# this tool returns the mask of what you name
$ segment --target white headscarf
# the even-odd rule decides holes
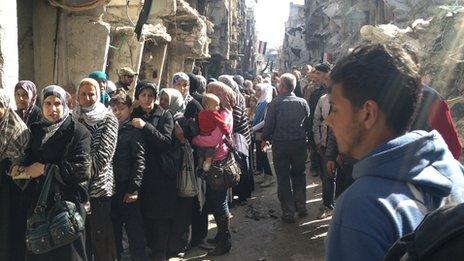
[[[93,86],[96,91],[96,95],[97,95],[95,103],[89,106],[81,106],[78,102],[73,112],[73,116],[76,120],[81,121],[83,120],[87,125],[92,126],[96,125],[96,124],[105,119],[106,116],[109,111],[100,101],[100,90],[98,82],[96,80],[89,78],[84,78],[79,85],[77,89],[76,95],[78,98],[80,89],[84,85],[89,85]]]
[[[272,101],[273,87],[273,86],[269,84],[261,83],[262,84],[258,84],[256,87],[260,89],[261,93],[261,95],[259,98],[257,103],[265,102],[269,103]]]

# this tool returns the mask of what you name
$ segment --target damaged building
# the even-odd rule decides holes
[[[227,73],[252,70],[255,66],[252,58],[255,52],[256,39],[253,21],[254,13],[246,7],[244,0],[162,0],[150,1],[144,0],[23,0],[19,1],[1,1],[0,10],[2,17],[0,24],[0,87],[12,90],[18,79],[29,79],[34,81],[40,89],[52,83],[59,84],[72,93],[81,80],[94,70],[106,71],[112,81],[118,81],[117,69],[128,66],[139,72],[139,79],[150,79],[164,87],[169,85],[172,74],[178,71],[191,72],[197,63],[204,75]],[[146,2],[150,2],[150,8],[146,10],[148,15],[139,35],[133,31]]]
[[[423,81],[438,90],[449,102],[454,118],[457,123],[461,138],[464,134],[464,102],[461,97],[464,93],[464,46],[461,39],[464,33],[464,0],[377,0],[305,0],[305,9],[306,45],[310,55],[309,63],[324,61],[334,62],[341,56],[360,44],[365,43],[387,43],[392,42],[402,45],[406,45],[419,54],[420,59]]]
[[[254,11],[252,8],[246,6],[246,0],[206,0],[204,6],[203,13],[214,25],[214,29],[211,36],[210,52],[211,58],[203,61],[199,61],[198,64],[209,76],[216,77],[223,73],[231,74],[236,72],[244,75],[256,73],[255,58],[256,52],[257,36],[255,28]]]
[[[305,6],[292,3],[290,3],[289,19],[285,24],[285,32],[284,39],[282,47],[281,60],[281,69],[288,71],[295,66],[300,67],[308,63],[310,59],[310,55],[306,47],[305,41],[306,37],[305,16]]]

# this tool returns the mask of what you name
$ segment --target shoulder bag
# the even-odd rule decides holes
[[[85,227],[84,219],[81,215],[78,206],[72,202],[62,200],[60,190],[58,184],[55,184],[54,206],[47,206],[52,184],[59,169],[56,165],[49,165],[46,169],[46,178],[33,214],[27,221],[26,234],[26,242],[27,248],[35,254],[41,254],[46,253],[62,246],[70,244],[74,241],[79,238]]]
[[[212,189],[216,190],[227,189],[236,186],[240,180],[241,170],[234,157],[235,152],[236,152],[235,148],[231,145],[229,141],[225,140],[224,142],[226,143],[230,150],[226,158],[222,160],[214,162],[213,163],[209,171],[205,173],[205,178],[207,183]]]

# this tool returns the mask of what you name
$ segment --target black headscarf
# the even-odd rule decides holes
[[[189,78],[190,88],[189,90],[190,94],[196,93],[198,89],[200,84],[196,76],[192,73],[187,73],[187,74]]]

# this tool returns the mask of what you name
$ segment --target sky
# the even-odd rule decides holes
[[[268,42],[268,48],[275,48],[281,45],[283,41],[284,35],[285,23],[288,18],[289,8],[290,2],[297,4],[304,4],[304,0],[257,0],[257,2],[254,0],[248,0],[248,5],[254,5],[255,7],[256,28],[258,32],[258,40]]]

